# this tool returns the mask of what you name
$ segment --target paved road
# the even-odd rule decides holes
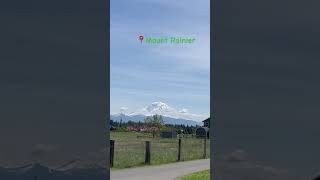
[[[191,173],[207,169],[211,168],[210,167],[210,161],[209,159],[206,159],[202,160],[198,160],[181,162],[163,165],[155,166],[148,166],[136,168],[131,168],[120,170],[112,170],[111,173],[111,180],[174,180],[181,176]]]

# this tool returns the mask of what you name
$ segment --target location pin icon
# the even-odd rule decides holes
[[[141,42],[141,44],[144,38],[142,35],[138,37],[140,38],[139,39]]]

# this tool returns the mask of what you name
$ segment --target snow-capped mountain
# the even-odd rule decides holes
[[[129,120],[137,122],[139,121],[143,121],[144,117],[153,115],[157,114],[158,115],[162,115],[165,123],[168,124],[178,124],[193,125],[193,126],[202,124],[201,121],[206,119],[207,117],[205,116],[189,113],[187,109],[177,110],[175,108],[171,107],[165,103],[161,102],[154,102],[147,106],[136,112],[127,113],[127,108],[121,108],[121,112],[116,114],[111,115],[111,119],[115,121],[119,121],[121,120],[125,122],[129,121]]]

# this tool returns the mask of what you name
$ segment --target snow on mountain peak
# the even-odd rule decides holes
[[[148,113],[154,114],[155,113],[170,112],[174,111],[175,110],[166,104],[162,102],[152,102],[154,103],[150,103],[152,104],[142,109],[143,112]]]
[[[187,109],[183,109],[179,111],[163,102],[154,102],[149,105],[143,108],[139,111],[134,113],[130,113],[129,116],[138,115],[150,116],[156,114],[168,117],[179,119],[183,119],[192,120],[201,121],[207,118],[207,117],[201,115],[193,114],[189,113]]]

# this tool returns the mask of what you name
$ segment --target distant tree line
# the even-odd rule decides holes
[[[148,128],[153,127],[160,130],[161,131],[175,131],[179,134],[195,134],[196,129],[200,126],[196,126],[182,125],[184,124],[179,125],[165,124],[164,123],[162,116],[158,115],[152,115],[154,116],[149,116],[144,119],[143,121],[135,122],[133,121],[123,122],[122,119],[119,121],[110,120],[110,122],[111,130],[118,131],[130,131],[127,129],[132,129],[132,127],[137,128],[150,127]],[[153,134],[155,133],[154,131]]]

